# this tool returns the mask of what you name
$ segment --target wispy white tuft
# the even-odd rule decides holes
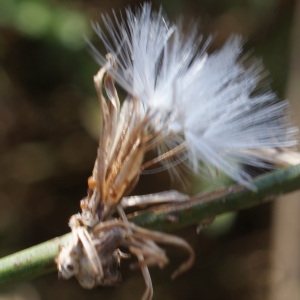
[[[250,151],[261,148],[294,147],[297,143],[295,136],[299,129],[290,125],[287,117],[288,103],[284,101],[279,102],[275,94],[267,89],[257,89],[264,77],[260,63],[253,60],[250,68],[245,67],[246,58],[241,57],[242,39],[234,34],[220,50],[210,54],[205,53],[209,43],[204,43],[196,28],[185,38],[180,26],[169,22],[161,10],[153,12],[150,4],[145,3],[135,13],[128,9],[124,16],[118,17],[114,12],[114,18],[102,16],[104,30],[97,23],[93,26],[109,53],[114,56],[118,69],[114,75],[117,82],[129,95],[126,101],[133,97],[141,101],[145,112],[153,116],[153,129],[161,132],[159,137],[164,143],[158,146],[160,154],[181,144],[185,144],[185,154],[181,152],[182,158],[187,155],[189,164],[195,172],[199,171],[202,162],[215,166],[237,181],[244,184],[251,178],[240,165],[245,164],[260,167],[264,166],[265,157],[253,156]],[[106,59],[92,47],[96,60],[102,65]],[[199,44],[204,44],[201,51]]]

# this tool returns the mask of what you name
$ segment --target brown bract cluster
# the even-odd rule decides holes
[[[106,64],[102,67],[94,78],[95,85],[98,95],[102,116],[102,126],[98,151],[93,173],[88,182],[88,194],[80,203],[82,212],[71,217],[69,224],[72,231],[72,236],[67,245],[63,246],[56,261],[60,277],[66,279],[75,276],[84,288],[92,288],[98,285],[109,286],[118,284],[122,279],[118,269],[121,260],[131,254],[137,258],[137,263],[133,267],[141,269],[146,285],[146,290],[142,299],[152,299],[153,291],[148,266],[156,265],[163,268],[168,262],[165,251],[156,244],[169,244],[180,247],[188,252],[189,258],[172,274],[173,278],[190,268],[194,260],[194,252],[187,242],[178,237],[141,228],[128,221],[124,211],[125,207],[131,206],[131,197],[126,197],[136,184],[143,169],[163,159],[167,159],[177,152],[172,150],[148,162],[143,163],[146,152],[156,147],[159,141],[159,133],[152,130],[149,119],[154,117],[147,111],[143,111],[141,102],[133,96],[128,96],[121,107],[117,92],[115,88],[113,75],[117,67],[113,56],[108,54]],[[152,199],[161,203],[168,199],[168,192],[154,196],[132,197],[133,206],[152,204]],[[185,199],[187,197],[170,190],[169,201]],[[122,253],[118,248],[127,249],[129,253]],[[107,100],[103,94],[105,89]]]

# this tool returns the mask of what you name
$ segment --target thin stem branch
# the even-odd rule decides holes
[[[47,273],[53,272],[56,268],[54,261],[58,254],[61,245],[65,245],[71,236],[68,232],[68,234],[52,239],[40,244],[15,253],[0,259],[0,286],[3,287],[14,282],[24,280],[29,280]]]
[[[253,184],[257,189],[255,192],[239,185],[236,185],[208,193],[197,195],[182,203],[175,203],[156,206],[135,214],[129,215],[130,221],[138,225],[149,229],[161,231],[168,231],[194,224],[199,224],[207,219],[226,212],[240,210],[261,204],[274,199],[279,195],[300,189],[300,164],[289,168],[283,169],[261,176],[254,180]],[[56,270],[55,260],[62,245],[66,244],[70,237],[70,233],[48,241],[0,259],[0,287],[21,280],[28,280]]]

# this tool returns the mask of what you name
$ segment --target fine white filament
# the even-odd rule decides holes
[[[279,101],[274,93],[266,88],[258,88],[264,78],[263,70],[259,62],[250,59],[251,67],[244,67],[249,60],[241,56],[243,40],[237,35],[231,36],[221,49],[210,54],[206,53],[210,41],[204,42],[195,27],[186,38],[180,24],[171,24],[161,11],[153,12],[150,4],[145,3],[135,13],[128,9],[125,16],[111,18],[107,16],[102,16],[104,30],[98,24],[94,24],[94,28],[107,50],[115,58],[117,69],[112,75],[116,81],[128,94],[125,102],[134,98],[141,102],[143,110],[137,113],[150,115],[153,119],[153,130],[158,132],[162,143],[156,143],[160,155],[179,145],[184,145],[184,151],[180,153],[180,157],[186,157],[188,164],[195,173],[201,171],[202,163],[208,164],[224,172],[230,177],[240,183],[248,185],[251,177],[242,166],[244,164],[256,167],[265,167],[268,158],[252,154],[256,149],[281,148],[294,147],[297,143],[295,135],[299,131],[288,122],[288,101]],[[93,53],[100,65],[104,65],[106,59],[92,46]],[[270,161],[276,164],[276,158]]]

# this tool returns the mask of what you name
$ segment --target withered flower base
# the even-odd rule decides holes
[[[187,251],[189,255],[188,260],[184,263],[173,273],[172,278],[174,278],[191,267],[194,261],[194,252],[188,243],[178,237],[141,228],[128,221],[123,209],[129,206],[135,206],[153,203],[154,198],[157,203],[172,201],[181,201],[188,197],[174,191],[153,195],[151,197],[143,196],[124,197],[135,185],[143,168],[142,164],[145,151],[153,137],[146,129],[148,117],[141,114],[134,114],[139,108],[139,103],[133,99],[131,103],[123,106],[121,110],[113,79],[107,72],[114,67],[114,58],[108,54],[108,62],[98,73],[94,79],[100,101],[103,117],[101,135],[97,157],[92,177],[88,181],[89,186],[88,196],[81,201],[82,214],[73,215],[68,223],[72,231],[72,238],[67,246],[62,248],[56,261],[60,277],[66,279],[75,276],[81,285],[85,288],[92,288],[98,285],[111,286],[118,284],[122,279],[118,269],[122,258],[127,258],[128,254],[122,253],[118,247],[127,248],[131,254],[137,257],[138,262],[134,267],[140,268],[145,280],[146,290],[142,299],[151,299],[153,295],[153,290],[148,266],[156,265],[162,268],[169,262],[164,250],[155,243],[168,244],[180,247]],[[102,93],[102,81],[104,81],[104,87],[110,101],[107,103]],[[119,213],[119,218],[111,217],[115,213]]]

